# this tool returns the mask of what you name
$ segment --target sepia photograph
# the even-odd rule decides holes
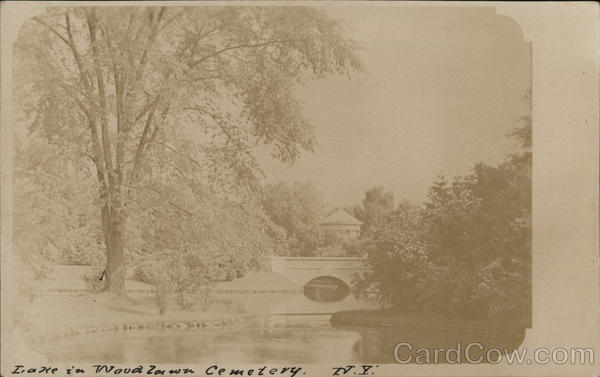
[[[586,233],[571,244],[587,262],[563,264],[592,295],[583,324],[598,322],[598,200],[598,162],[586,158],[598,152],[597,92],[581,97],[592,111],[579,141],[556,133],[533,115],[538,92],[534,85],[536,46],[517,19],[500,11],[494,3],[420,4],[348,2],[182,3],[175,2],[40,3],[9,8],[20,11],[11,42],[3,41],[3,94],[2,148],[2,273],[3,347],[10,338],[11,361],[2,363],[3,376],[18,374],[112,374],[277,375],[316,375],[307,365],[327,365],[327,375],[396,375],[393,368],[378,373],[380,366],[475,364],[491,366],[523,355],[522,364],[598,364],[594,343],[540,350],[526,347],[525,339],[552,310],[533,311],[536,292],[562,290],[534,284],[533,274],[549,264],[561,268],[555,259],[533,250],[534,229],[546,229],[543,237],[557,245],[569,229],[544,226],[561,215],[536,215],[534,208],[553,208],[570,199],[562,197],[547,205],[535,192],[564,184],[586,200],[583,211],[573,198],[571,217],[578,215]],[[578,167],[568,170],[590,178],[577,187],[562,179],[534,181],[567,160],[548,160],[549,137],[569,144]],[[585,60],[589,78],[597,83],[598,45]],[[598,328],[586,327],[588,335],[598,338]]]

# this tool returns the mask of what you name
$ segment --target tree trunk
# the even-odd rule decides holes
[[[107,255],[106,266],[106,274],[107,280],[105,290],[116,295],[124,295],[125,291],[125,274],[126,270],[125,265],[123,244],[126,226],[126,215],[123,209],[112,207],[108,214],[108,225],[105,230],[108,234],[105,234]],[[104,209],[103,216],[104,218]]]

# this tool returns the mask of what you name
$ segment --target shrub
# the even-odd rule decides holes
[[[168,272],[166,267],[164,263],[157,261],[151,260],[141,262],[134,270],[134,280],[153,285],[157,284],[163,281],[168,280]]]
[[[169,287],[166,281],[162,280],[154,284],[156,300],[160,315],[163,315],[166,311],[168,303]]]
[[[106,284],[106,277],[104,273],[105,265],[105,259],[102,253],[95,253],[89,257],[90,267],[87,273],[82,277],[88,290],[92,292],[99,292],[103,290]]]
[[[164,262],[153,260],[148,260],[139,264],[134,270],[133,278],[138,281],[152,285],[155,291],[156,302],[161,315],[165,313],[167,309],[169,296],[171,285],[171,280],[167,266]]]

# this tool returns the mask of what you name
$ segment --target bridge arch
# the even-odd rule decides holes
[[[299,292],[305,292],[297,295],[289,295],[286,301],[274,305],[271,309],[271,313],[278,314],[288,314],[309,313],[330,314],[342,310],[373,309],[375,304],[360,300],[352,294],[351,289],[354,276],[365,271],[364,265],[359,258],[347,257],[295,257],[274,256],[270,258],[271,271],[280,275],[296,286]],[[319,292],[314,291],[320,288]]]
[[[354,275],[364,271],[364,267],[359,258],[349,257],[288,257],[272,256],[270,258],[271,270],[282,275],[284,277],[302,288],[314,279],[321,277],[331,277],[343,282],[346,286],[351,287]]]
[[[313,278],[303,286],[304,295],[312,301],[321,302],[331,302],[340,301],[346,298],[350,293],[350,286],[342,280],[336,277],[328,275],[324,275]]]

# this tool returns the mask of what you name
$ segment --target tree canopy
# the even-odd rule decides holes
[[[361,234],[366,235],[374,230],[383,226],[387,216],[389,214],[394,210],[394,196],[392,192],[384,190],[383,186],[375,186],[365,192],[365,196],[362,201],[362,205],[355,206],[353,212],[356,217],[363,222],[361,229]]]
[[[23,24],[15,49],[16,96],[23,122],[34,137],[40,137],[60,150],[69,150],[72,158],[86,161],[96,181],[94,190],[106,253],[107,290],[120,294],[123,290],[127,225],[133,213],[132,209],[142,192],[153,191],[173,208],[178,205],[168,194],[176,192],[167,183],[175,175],[179,176],[178,184],[184,184],[197,192],[202,188],[215,197],[234,202],[255,193],[261,171],[253,155],[254,147],[268,145],[273,157],[291,163],[303,152],[315,146],[312,124],[304,117],[295,89],[307,80],[318,79],[330,74],[346,74],[362,67],[355,54],[356,44],[346,37],[343,25],[320,10],[308,7],[264,7],[200,6],[195,7],[49,7],[47,11]]]
[[[271,220],[285,231],[286,254],[302,256],[314,255],[318,246],[323,242],[323,235],[319,225],[324,207],[318,192],[311,184],[295,182],[291,184],[281,182],[274,184],[266,185],[263,191],[262,207]]]
[[[518,128],[512,135],[520,139],[522,151],[508,155],[504,161],[496,165],[477,163],[468,175],[455,177],[450,181],[442,175],[430,186],[427,201],[420,207],[404,203],[386,215],[381,223],[361,243],[368,271],[358,282],[358,289],[374,288],[382,300],[401,308],[429,311],[438,313],[491,319],[519,326],[530,321],[531,305],[531,162],[530,142],[531,128],[530,123]]]

